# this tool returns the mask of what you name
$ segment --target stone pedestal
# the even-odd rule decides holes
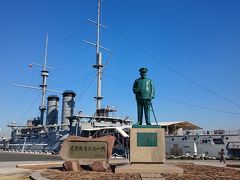
[[[133,125],[133,126],[130,131],[130,163],[164,163],[165,161],[165,138],[164,129],[159,126],[155,125],[145,125],[141,126]]]

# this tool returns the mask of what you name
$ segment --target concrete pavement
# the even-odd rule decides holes
[[[46,154],[36,154],[32,153],[10,152],[0,152],[0,162],[18,161],[55,161],[62,160],[60,156],[56,155]]]
[[[10,162],[1,162],[0,165],[0,176],[4,175],[8,176],[6,175],[25,174],[30,174],[35,173],[35,175],[39,174],[39,171],[26,169],[18,168],[17,169],[16,165],[21,164],[38,164],[50,162],[48,161],[12,161]],[[225,167],[226,165],[216,160],[166,160],[166,164],[170,164],[187,163],[191,163],[199,165],[204,165],[221,167]],[[234,161],[227,160],[226,163],[228,165],[238,165],[240,166],[240,160]],[[147,179],[147,173],[142,172],[144,179]],[[157,178],[161,179],[161,177],[159,177]],[[240,168],[235,168],[238,169],[240,170]],[[149,174],[149,176],[153,176],[151,175]],[[126,163],[125,161],[124,165]],[[155,176],[156,176],[156,174],[154,175]],[[141,173],[140,174],[141,176]]]
[[[21,162],[17,161],[13,161],[9,162],[1,162],[0,165],[0,175],[10,175],[19,174],[32,173],[34,170],[19,168],[17,168],[17,165],[20,164],[34,164],[38,163],[36,164],[46,163],[46,161],[26,161],[22,162],[21,160]]]

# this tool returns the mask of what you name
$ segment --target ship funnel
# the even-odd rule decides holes
[[[47,100],[48,100],[47,105],[47,110],[46,125],[49,125],[58,124],[58,115],[59,101],[59,97],[55,95],[52,95],[48,97]]]
[[[62,108],[62,119],[61,124],[69,124],[69,119],[66,117],[72,116],[74,113],[75,104],[75,100],[74,98],[76,95],[74,91],[68,90],[62,93],[63,97]],[[61,130],[69,130],[69,127],[67,126],[62,126]]]

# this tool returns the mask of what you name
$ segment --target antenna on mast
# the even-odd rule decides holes
[[[101,109],[101,102],[103,98],[101,94],[101,89],[102,71],[103,66],[102,63],[102,53],[100,52],[100,48],[107,50],[110,50],[106,48],[101,46],[100,43],[100,27],[106,28],[106,27],[100,24],[101,5],[101,0],[98,0],[98,11],[97,22],[93,21],[89,19],[89,21],[97,25],[97,31],[96,40],[96,44],[85,40],[83,41],[89,44],[94,45],[96,48],[96,64],[92,66],[97,69],[97,96],[93,98],[97,99],[96,100],[96,113],[98,109]]]

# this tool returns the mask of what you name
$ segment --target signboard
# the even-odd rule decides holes
[[[101,141],[69,141],[68,144],[68,158],[79,159],[107,159],[107,155],[108,151],[107,142]]]
[[[137,146],[140,147],[157,147],[157,133],[142,133],[138,132],[137,135]]]

